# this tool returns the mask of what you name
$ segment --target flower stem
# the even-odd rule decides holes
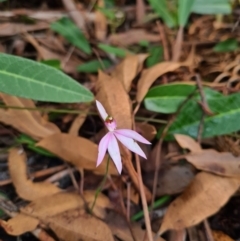
[[[105,184],[107,179],[109,166],[110,158],[110,156],[109,156],[107,161],[106,170],[104,177],[100,185],[96,191],[95,194],[94,200],[92,206],[90,210],[91,215],[93,210],[93,209],[96,203],[97,198],[98,196]]]

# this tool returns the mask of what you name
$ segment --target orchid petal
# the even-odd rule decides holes
[[[124,136],[123,135],[118,133],[114,131],[114,134],[119,141],[130,150],[135,153],[145,158],[146,159],[147,159],[145,154],[137,143],[131,138]]]
[[[107,114],[105,109],[102,104],[98,101],[96,99],[96,105],[100,115],[104,121],[105,121],[108,116],[108,114]]]
[[[110,133],[107,133],[101,140],[98,147],[98,157],[96,166],[99,166],[101,163],[104,157],[109,144],[110,136],[111,138]]]
[[[115,130],[114,132],[126,137],[131,138],[139,142],[147,144],[151,144],[148,140],[143,137],[135,131],[127,129],[118,129],[120,130]]]
[[[116,166],[116,167],[118,171],[120,175],[122,170],[122,165],[120,153],[118,144],[116,139],[113,133],[111,132],[107,133],[109,134],[109,138],[108,151],[113,161]]]

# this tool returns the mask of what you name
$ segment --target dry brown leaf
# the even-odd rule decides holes
[[[94,22],[95,26],[95,35],[96,39],[100,41],[104,41],[106,39],[107,31],[107,20],[104,14],[100,11],[96,11],[95,14]]]
[[[22,132],[28,135],[37,140],[51,135],[60,132],[60,131],[56,125],[43,119],[38,111],[31,111],[24,109],[19,110],[15,109],[9,109],[7,110],[1,110],[0,121],[7,125],[10,125]],[[0,95],[4,102],[8,106],[13,106],[23,108],[36,108],[33,101],[26,99],[8,95],[6,94],[0,93]]]
[[[156,128],[156,127],[152,125],[147,123],[143,123],[137,122],[136,125],[136,131],[138,132],[149,141],[152,141],[155,137],[157,133]]]
[[[112,231],[112,233],[116,236],[121,240],[126,241],[131,241],[138,240],[136,241],[144,240],[146,233],[146,231],[142,229],[141,225],[136,223],[131,223],[131,228],[133,232],[135,239],[133,239],[131,232],[129,228],[129,224],[127,224],[126,220],[121,215],[114,212],[109,212],[106,218],[106,221],[109,227]],[[160,237],[157,238],[156,241],[164,241],[164,239]],[[155,236],[155,234],[152,235]]]
[[[118,33],[110,35],[109,39],[108,37],[109,44],[120,46],[124,46],[127,47],[127,46],[139,43],[140,41],[159,42],[160,40],[159,34],[153,34],[148,32],[143,29],[131,29],[131,30],[123,32],[124,33]]]
[[[189,154],[184,158],[198,169],[217,174],[223,176],[232,177],[236,177],[240,178],[240,157],[236,157],[234,156],[230,153],[224,152],[226,153],[220,153],[214,150],[210,149],[211,150],[202,150],[202,152],[192,153]]]
[[[240,184],[240,180],[234,178],[230,178],[222,177],[208,173],[202,172],[197,174],[195,178],[188,188],[177,198],[171,203],[164,217],[163,222],[161,226],[159,231],[159,235],[170,229],[179,230],[183,229],[187,227],[193,226],[201,222],[201,221],[217,212],[228,200],[237,190]]]
[[[185,189],[191,182],[194,178],[194,171],[191,165],[187,164],[188,165],[170,165],[164,166],[160,169],[156,192],[157,196],[170,195],[180,193],[185,190]],[[152,187],[154,182],[154,174],[155,173],[152,172],[145,174],[145,182],[147,186]]]
[[[125,58],[119,65],[117,65],[113,72],[112,71],[111,76],[115,77],[116,79],[121,81],[127,93],[128,92],[129,92],[131,88],[131,84],[134,78],[135,78],[139,71],[139,66],[141,66],[148,55],[146,54],[141,54],[139,55],[130,55]]]
[[[0,224],[8,234],[15,236],[18,236],[27,232],[28,232],[32,231],[36,229],[39,223],[39,220],[30,216],[20,213],[14,217],[8,220],[9,221],[0,220]]]
[[[143,71],[142,75],[138,82],[136,100],[140,103],[143,99],[147,93],[149,89],[156,79],[165,73],[173,71],[180,67],[185,65],[187,63],[173,62],[161,62],[161,63],[154,65],[154,66]]]
[[[56,193],[63,191],[51,183],[43,182],[37,183],[33,183],[32,181],[27,178],[26,156],[26,155],[23,150],[15,148],[12,148],[9,153],[8,163],[10,175],[16,191],[20,197],[26,200],[35,200],[45,196],[54,194],[55,193]]]
[[[56,234],[61,240],[74,241],[84,240],[85,241],[114,241],[112,233],[108,226],[102,221],[96,218],[91,215],[81,212],[81,210],[76,209],[74,210],[70,210],[55,216],[47,219],[49,226]]]
[[[69,134],[61,133],[56,134],[46,138],[37,143],[37,146],[41,147],[51,152],[80,169],[92,170],[94,173],[102,175],[105,174],[106,170],[107,158],[107,154],[102,164],[96,168],[96,163],[98,152],[98,146],[92,142],[85,138],[74,136]],[[109,175],[118,175],[117,171],[113,163],[110,161],[109,170]]]
[[[88,111],[91,109],[88,107],[83,110],[86,112],[81,113],[77,116],[75,118],[71,125],[71,126],[68,133],[75,136],[78,136],[79,132],[79,130],[83,124],[86,119],[86,118],[88,114]]]
[[[49,24],[45,22],[38,22],[34,24],[26,24],[7,22],[9,23],[4,23],[0,24],[0,36],[5,37],[11,36],[24,33],[24,32],[28,32],[42,30],[47,29],[49,28]]]
[[[202,150],[202,149],[199,143],[189,136],[180,134],[175,134],[174,136],[179,145],[184,149],[188,149],[192,152],[201,152]]]
[[[96,87],[97,91],[96,99],[102,103],[106,110],[109,115],[113,116],[117,123],[117,125],[119,129],[123,128],[130,129],[132,128],[131,106],[129,97],[123,86],[121,82],[116,79],[116,75],[115,77],[111,77],[103,72],[99,71],[99,75],[97,85]]]
[[[85,203],[84,200],[85,200],[87,205],[88,204],[90,208],[95,198],[95,192],[91,191],[85,191],[83,195],[84,199],[78,194],[74,193],[69,193],[63,192],[37,199],[32,202],[25,207],[21,208],[21,212],[27,215],[43,220],[47,217],[51,217],[53,216],[72,209],[80,208],[84,208]],[[100,193],[96,201],[96,205],[95,205],[93,210],[94,214],[102,218],[103,218],[103,214],[101,209],[106,208],[106,207],[111,208],[111,203],[107,197]]]
[[[224,233],[220,231],[217,231],[213,230],[212,233],[214,240],[215,241],[234,241],[234,240]]]

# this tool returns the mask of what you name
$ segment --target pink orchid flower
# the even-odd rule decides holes
[[[122,164],[121,159],[120,152],[117,140],[118,140],[126,147],[133,152],[138,154],[146,159],[146,155],[145,154],[136,142],[137,141],[147,144],[151,144],[151,143],[135,131],[128,129],[116,129],[117,125],[115,120],[110,116],[107,114],[104,108],[100,102],[96,100],[96,102],[97,108],[109,132],[102,138],[99,144],[98,150],[98,154],[97,165],[98,167],[100,165],[104,157],[107,149],[119,173],[120,174],[121,174],[122,168]]]

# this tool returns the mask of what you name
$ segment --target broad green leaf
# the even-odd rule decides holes
[[[207,97],[207,101],[210,109],[214,114],[213,116],[206,116],[204,119],[202,137],[207,138],[230,133],[235,132],[240,130],[240,94],[238,93],[228,96],[223,96],[220,98],[211,98]],[[197,138],[202,112],[201,108],[197,102],[198,101],[189,101],[183,108],[181,112],[178,116],[176,120],[169,129],[167,139],[173,139],[173,134],[183,134],[188,135],[194,138]],[[200,96],[198,99],[200,100]]]
[[[177,22],[175,18],[169,10],[167,4],[166,0],[148,0],[149,3],[154,11],[163,19],[167,26],[171,28],[177,26]]]
[[[146,60],[146,63],[147,67],[151,67],[156,64],[162,61],[163,59],[163,47],[161,46],[154,46],[149,49],[149,56]]]
[[[127,52],[125,49],[120,48],[105,44],[98,44],[98,47],[105,52],[112,54],[114,54],[118,57],[125,57]]]
[[[42,60],[41,63],[42,63],[55,68],[60,70],[61,68],[61,62],[57,59],[50,59],[48,60]]]
[[[178,24],[183,27],[185,27],[187,23],[189,16],[191,12],[192,8],[193,5],[195,0],[178,0]]]
[[[110,61],[106,59],[102,60],[101,62],[97,60],[93,60],[82,64],[77,67],[77,69],[79,72],[90,73],[94,73],[98,72],[99,69],[102,70],[109,68],[112,64],[111,61]]]
[[[80,49],[87,54],[91,54],[92,51],[89,43],[82,32],[80,30],[69,18],[65,17],[64,17],[59,20],[51,24],[51,29],[56,32],[63,36],[72,44]]]
[[[149,41],[145,40],[140,40],[138,44],[142,47],[149,47],[150,43]]]
[[[195,0],[191,11],[195,13],[202,14],[230,14],[232,10],[231,9],[231,5],[229,0]]]
[[[28,98],[35,100],[57,102],[63,103],[82,102],[88,102],[93,100],[93,94],[88,90],[84,87],[62,72],[56,69],[41,63],[27,59],[15,56],[1,53],[0,56],[0,91],[12,95]]]
[[[229,52],[234,51],[238,49],[238,41],[235,39],[227,39],[227,40],[220,42],[214,46],[213,50],[216,52]]]

